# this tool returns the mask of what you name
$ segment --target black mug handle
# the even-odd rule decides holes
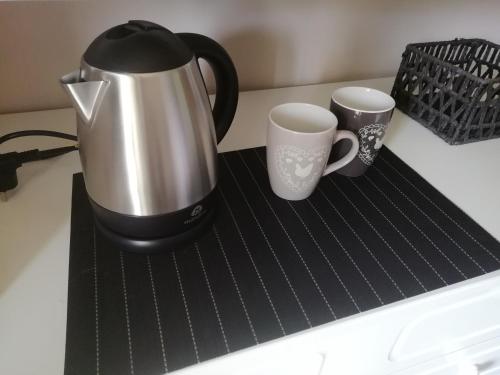
[[[214,73],[216,84],[216,96],[213,111],[217,142],[218,143],[223,139],[229,128],[235,115],[238,99],[238,80],[236,70],[230,57],[226,51],[216,42],[210,38],[199,34],[191,33],[179,33],[177,34],[192,50],[196,58],[203,58],[208,62]]]

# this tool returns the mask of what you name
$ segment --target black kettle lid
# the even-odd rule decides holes
[[[90,45],[82,57],[86,63],[102,70],[124,73],[144,73],[164,71],[174,69],[186,64],[193,58],[193,53],[185,43],[175,34],[160,25],[148,21],[132,20],[127,23],[116,26],[99,35]]]

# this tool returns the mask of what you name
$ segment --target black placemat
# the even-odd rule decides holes
[[[363,178],[350,179],[334,174],[322,179],[319,188],[307,201],[289,202],[276,197],[271,191],[265,167],[265,150],[261,148],[220,154],[220,180],[218,190],[218,211],[214,225],[197,243],[173,253],[147,256],[121,252],[96,232],[81,173],[74,176],[71,233],[65,374],[125,374],[148,375],[171,371],[247,347],[490,272],[500,267],[500,246],[497,241],[386,148],[382,149],[374,165]]]

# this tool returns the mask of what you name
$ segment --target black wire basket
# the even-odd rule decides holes
[[[462,144],[500,137],[500,46],[482,39],[456,39],[451,41],[409,44],[402,55],[402,61],[391,94],[395,100],[397,108],[422,124],[450,144]]]

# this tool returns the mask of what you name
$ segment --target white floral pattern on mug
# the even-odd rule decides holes
[[[297,192],[301,192],[311,187],[311,185],[316,183],[318,176],[322,174],[327,160],[330,147],[324,147],[313,150],[305,150],[297,146],[285,145],[281,145],[276,148],[275,159],[280,178],[290,189]]]
[[[361,161],[365,164],[369,166],[373,163],[378,153],[378,150],[382,147],[386,129],[388,124],[382,124],[376,123],[367,126],[361,127],[358,132],[358,136],[360,144],[359,148],[358,155]]]

